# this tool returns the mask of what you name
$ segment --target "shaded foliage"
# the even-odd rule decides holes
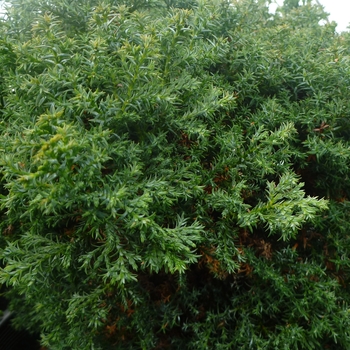
[[[17,315],[14,323],[41,332],[42,344],[52,349],[277,349],[346,349],[350,347],[349,278],[349,137],[349,33],[336,34],[333,24],[319,25],[327,17],[320,6],[286,4],[272,16],[265,1],[201,2],[118,1],[10,0],[6,19],[1,23],[0,61],[2,109],[0,126],[1,208],[1,260],[0,280]]]

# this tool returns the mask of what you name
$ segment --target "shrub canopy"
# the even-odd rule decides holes
[[[302,6],[289,1],[272,16],[266,0],[203,1],[139,0],[127,1],[10,0],[0,30],[1,117],[0,127],[1,217],[0,257],[3,262],[0,279],[16,313],[15,324],[41,333],[42,344],[52,349],[350,349],[349,229],[350,159],[349,138],[350,88],[350,33],[336,34],[334,23],[320,25],[326,16],[321,7],[306,3]]]

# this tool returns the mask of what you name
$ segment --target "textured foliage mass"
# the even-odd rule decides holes
[[[1,192],[0,281],[17,315],[15,323],[41,333],[42,344],[52,349],[350,349],[350,290],[349,183],[350,34],[335,34],[335,24],[319,24],[327,17],[320,6],[287,2],[273,15],[269,13],[267,1],[240,0],[229,3],[225,1],[123,1],[10,0],[0,28],[0,152]]]

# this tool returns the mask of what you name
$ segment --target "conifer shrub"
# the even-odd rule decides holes
[[[0,150],[1,194],[0,282],[16,313],[14,324],[41,333],[41,343],[51,349],[350,349],[349,183],[350,34],[336,34],[334,24],[319,24],[327,17],[319,5],[290,6],[290,2],[271,15],[267,1],[240,0],[230,3],[217,0],[193,1],[123,1],[9,0],[6,15],[1,24],[0,59],[1,88]]]

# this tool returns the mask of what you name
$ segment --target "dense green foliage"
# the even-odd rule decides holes
[[[306,2],[303,6],[292,6],[290,1],[271,16],[266,1],[242,0],[230,3],[218,1],[123,1],[10,0],[6,17],[1,25],[0,58],[1,85],[0,148],[1,195],[0,280],[17,313],[16,324],[41,333],[42,344],[54,349],[350,349],[350,238],[349,234],[350,158],[349,139],[350,127],[350,34],[336,34],[334,24],[319,25],[326,16],[321,7]]]

